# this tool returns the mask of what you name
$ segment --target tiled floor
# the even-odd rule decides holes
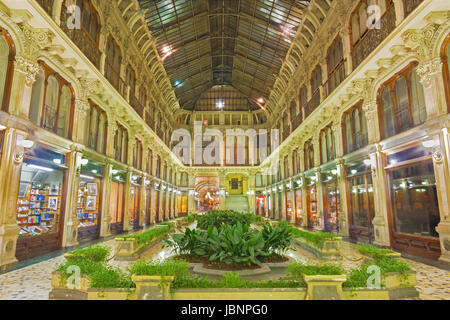
[[[60,256],[24,268],[0,275],[0,300],[47,300],[51,289],[51,275],[58,265],[64,261],[64,257]],[[407,259],[405,259],[417,272],[418,285],[417,288],[420,293],[420,298],[426,300],[450,300],[450,271],[427,265]],[[359,265],[361,262],[361,256],[355,250],[353,245],[344,241],[343,246],[344,260],[342,261],[344,268],[349,269]],[[161,244],[151,248],[142,255],[143,258],[158,258],[161,251]],[[301,256],[311,261],[319,261],[315,256],[308,252],[297,248],[295,255]],[[128,267],[128,262],[120,262],[112,261],[111,264],[124,268]],[[103,244],[114,248],[114,240],[110,240],[103,243]],[[163,251],[167,253],[167,249]]]

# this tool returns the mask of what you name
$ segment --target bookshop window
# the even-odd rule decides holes
[[[425,237],[433,237],[437,238],[439,236],[435,229],[440,221],[436,183],[432,160],[416,164],[406,167],[391,170],[389,173],[391,192],[391,205],[394,223],[394,228],[395,232]]]
[[[80,177],[80,182],[78,192],[77,219],[80,221],[79,228],[98,226],[99,224],[101,213],[100,211],[101,207],[103,172],[103,167],[91,161],[86,165],[82,166]]]
[[[119,47],[115,40],[110,36],[108,39],[106,49],[105,77],[109,80],[111,84],[117,88],[119,87],[120,71],[121,59],[121,52]]]
[[[106,151],[107,125],[107,116],[105,112],[98,106],[90,101],[90,111],[86,120],[86,129],[85,133],[86,143],[88,147],[100,153],[104,154]]]
[[[22,167],[19,187],[17,207],[17,223],[20,228],[20,237],[29,237],[58,232],[61,215],[64,211],[62,209],[64,199],[63,194],[64,177],[66,173],[64,168],[52,164],[52,159],[42,159],[33,156],[25,159]],[[64,164],[64,156],[57,156],[58,162]],[[48,155],[51,153],[44,150],[42,155]]]
[[[71,127],[74,105],[74,96],[72,87],[69,83],[53,70],[42,62],[39,62],[41,68],[36,77],[36,81],[33,83],[29,118],[34,124],[53,132],[65,138],[71,138]]]
[[[425,122],[427,117],[424,95],[424,90],[417,73],[417,63],[414,62],[385,83],[380,89],[380,94],[378,100],[382,117],[381,123],[382,127],[383,138],[387,138],[405,131]]]
[[[0,110],[7,111],[9,103],[9,97],[12,80],[14,66],[15,52],[13,42],[10,36],[4,29],[0,28],[0,105]]]
[[[99,17],[95,9],[90,0],[77,0],[77,4],[80,9],[81,7],[81,22],[82,28],[88,36],[89,39],[94,43],[97,48],[99,40],[100,28]]]

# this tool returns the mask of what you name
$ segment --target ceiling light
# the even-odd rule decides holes
[[[426,140],[428,141],[423,141],[422,143],[423,147],[428,148],[432,148],[438,145],[435,140]]]
[[[372,165],[372,161],[369,159],[367,159],[363,161],[366,166],[371,166]]]
[[[224,102],[220,100],[220,101],[217,102],[217,108],[222,109],[224,108]]]
[[[52,161],[56,164],[60,165],[62,163],[61,159],[55,159]]]
[[[88,175],[85,175],[81,174],[80,177],[81,178],[89,180],[95,180],[95,178]]]
[[[17,145],[20,146],[21,146],[27,149],[32,148],[34,146],[34,142],[30,140],[25,140],[23,136],[19,136],[17,140]]]
[[[168,46],[164,46],[162,50],[164,54],[165,53],[166,54],[171,52],[171,48]]]
[[[265,103],[264,97],[263,99],[262,97],[257,100],[259,104],[260,103],[261,104]]]
[[[0,131],[2,131],[6,129],[8,127],[1,125],[0,126]]]
[[[81,162],[82,165],[84,166],[88,164],[89,162],[89,160],[87,159],[82,159]]]

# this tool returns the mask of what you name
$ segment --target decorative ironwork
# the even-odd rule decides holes
[[[396,15],[395,8],[392,4],[382,17],[380,22],[382,26],[378,29],[373,29],[369,30],[365,36],[353,49],[352,53],[353,69],[355,69],[367,58],[396,27]],[[409,0],[405,1],[408,2]]]

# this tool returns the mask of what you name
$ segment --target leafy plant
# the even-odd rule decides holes
[[[294,276],[309,275],[342,275],[346,273],[342,266],[339,265],[327,264],[307,265],[300,263],[293,263],[288,266],[288,272]]]
[[[197,214],[192,214],[187,216],[187,220],[188,224],[190,224],[194,222],[198,219],[199,215]]]
[[[219,229],[224,225],[229,225],[233,226],[238,224],[236,223],[240,223],[243,225],[249,225],[252,223],[259,221],[259,219],[256,215],[249,213],[242,213],[231,210],[214,210],[198,217],[198,228],[206,230],[211,226],[213,226]]]
[[[131,279],[131,274],[120,269],[109,266],[104,267],[99,269],[93,273],[89,275],[90,281],[90,286],[93,288],[134,288],[135,286],[134,282]]]
[[[167,225],[166,227],[156,228],[154,228],[142,233],[136,234],[131,235],[119,236],[116,238],[127,239],[136,239],[136,240],[139,245],[142,245],[150,243],[155,239],[169,233],[171,227]]]
[[[394,253],[395,252],[389,249],[380,249],[375,246],[367,244],[360,244],[358,245],[357,246],[357,250],[362,254],[371,256],[376,258],[377,257],[382,257],[386,255]]]
[[[210,261],[230,265],[254,264],[258,265],[262,264],[258,258],[270,256],[276,251],[285,251],[290,245],[292,229],[285,225],[278,226],[274,228],[271,226],[265,226],[263,232],[258,231],[250,228],[248,224],[242,224],[238,221],[236,225],[224,225],[220,228],[210,225],[207,231],[186,229],[184,234],[176,234],[172,236],[172,240],[163,240],[167,246],[172,247],[173,252],[180,255],[191,255],[201,257],[208,257]]]
[[[92,246],[81,249],[78,249],[74,251],[70,252],[66,255],[66,260],[70,261],[87,260],[94,262],[99,262],[106,261],[109,256],[112,250],[108,247],[97,245]]]
[[[188,262],[182,260],[174,259],[168,259],[163,261],[155,260],[140,260],[132,264],[128,269],[131,274],[139,276],[179,276],[187,273],[188,269]]]
[[[186,274],[182,276],[176,277],[172,287],[173,289],[190,288],[302,288],[307,286],[302,279],[289,279],[279,278],[278,280],[260,281],[250,281],[242,280],[237,273],[226,273],[220,281],[210,281],[206,275],[203,276]]]
[[[318,232],[313,233],[304,231],[299,229],[293,228],[293,234],[295,238],[301,238],[312,244],[317,247],[322,249],[326,240],[332,240],[340,236],[330,233]]]

